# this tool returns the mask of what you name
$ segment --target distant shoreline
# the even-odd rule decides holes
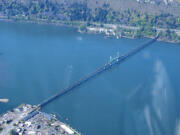
[[[87,22],[74,22],[58,21],[52,22],[54,21],[48,22],[48,20],[44,19],[33,20],[19,19],[8,19],[8,18],[4,16],[0,16],[0,21],[6,22],[23,23],[40,24],[50,25],[61,26],[76,28],[77,28],[77,31],[81,33],[99,34],[104,34],[105,37],[114,37],[118,39],[121,38],[134,39],[138,39],[138,38],[134,38],[136,37],[126,35],[122,36],[120,34],[120,36],[114,33],[114,30],[113,32],[115,26],[120,26],[116,24],[104,24],[105,26],[108,25],[108,26],[112,25],[112,28],[108,29],[110,28],[101,28],[99,25],[101,24],[98,24],[94,27],[86,27],[86,29],[85,31],[81,31],[80,29],[80,25],[82,25],[86,23]],[[162,41],[165,42],[179,45],[180,43],[178,43],[174,41],[167,40],[163,38],[164,39],[159,38],[161,39],[158,39],[158,41]],[[137,27],[135,28],[136,27],[126,26],[122,25],[121,27],[133,29],[137,29]],[[154,37],[150,36],[143,36],[139,38],[152,38],[151,39]],[[108,33],[106,32],[110,30],[111,31],[113,31],[112,33]],[[90,28],[97,29],[95,30],[90,30]],[[98,30],[99,29],[104,29],[104,31]],[[180,30],[177,30],[179,33],[180,35]],[[96,24],[95,22],[94,24]]]

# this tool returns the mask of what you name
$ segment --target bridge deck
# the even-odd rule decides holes
[[[79,80],[73,84],[57,93],[51,97],[46,100],[45,100],[34,109],[31,113],[33,113],[35,111],[44,107],[48,104],[52,102],[58,98],[73,90],[79,86],[83,84],[94,77],[110,69],[115,65],[119,64],[123,62],[127,59],[136,54],[140,51],[156,41],[157,40],[159,36],[157,36],[153,39],[152,39],[149,41],[135,48],[124,55],[122,55],[118,57],[110,62],[99,68],[94,72],[93,72]],[[27,120],[27,118],[24,119]]]

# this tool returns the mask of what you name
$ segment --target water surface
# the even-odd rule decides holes
[[[43,111],[56,114],[60,120],[67,123],[85,135],[180,135],[180,111],[179,107],[180,103],[180,82],[180,46],[162,42],[157,42],[134,57],[116,67],[112,70],[105,73],[88,82],[77,89],[47,106]],[[148,39],[135,40],[125,39],[106,39],[101,35],[82,34],[77,33],[75,29],[46,25],[24,24],[8,23],[0,22],[0,29],[0,98],[9,98],[10,102],[7,104],[0,103],[0,114],[17,106],[22,103],[34,104],[38,104],[45,99],[65,87],[101,66],[107,62],[110,56],[115,56],[117,52],[122,54],[135,47]]]

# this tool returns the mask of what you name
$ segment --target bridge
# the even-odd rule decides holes
[[[76,88],[83,84],[89,80],[106,71],[109,70],[116,65],[117,65],[123,62],[129,58],[133,56],[139,52],[153,43],[159,38],[159,35],[156,36],[156,37],[145,43],[135,48],[128,52],[124,55],[119,56],[113,59],[101,67],[97,69],[93,72],[82,78],[73,84],[57,93],[51,97],[45,100],[41,103],[26,116],[23,120],[25,121],[35,116],[38,112],[39,111],[36,111],[41,109],[55,100],[60,97],[70,92]]]

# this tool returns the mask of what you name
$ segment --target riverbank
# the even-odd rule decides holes
[[[82,135],[75,130],[68,125],[58,120],[55,115],[49,114],[39,111],[38,110],[37,114],[27,121],[23,121],[22,118],[27,115],[28,115],[31,110],[36,107],[34,105],[24,104],[23,104],[18,107],[0,116],[0,134],[6,135],[10,134],[10,135],[14,133],[15,134],[21,134],[26,135],[33,134],[40,134],[47,135],[51,134],[58,135]]]
[[[153,38],[158,34],[156,33],[160,33],[160,39],[159,37],[158,41],[162,41],[170,43],[174,43],[176,44],[180,43],[180,40],[175,40],[166,38],[165,34],[166,34],[167,29],[158,28],[154,28],[154,32],[153,33],[148,35],[149,34],[138,34],[138,32],[142,30],[141,29],[140,27],[126,26],[127,25],[110,24],[105,24],[101,25],[99,24],[95,24],[93,27],[91,26],[86,27],[86,29],[84,31],[79,29],[79,32],[86,32],[90,33],[103,34],[107,37],[116,37],[117,39],[122,38],[136,39],[139,38]],[[172,29],[170,29],[170,32],[172,32],[178,36],[180,37],[180,30]]]
[[[180,30],[174,29],[173,29],[153,28],[153,31],[151,33],[147,31],[146,33],[142,32],[142,28],[138,27],[122,25],[118,24],[109,24],[93,23],[89,23],[81,21],[69,21],[71,22],[56,20],[38,19],[30,20],[24,17],[24,18],[21,17],[9,18],[5,16],[0,16],[0,21],[11,22],[27,23],[42,24],[70,27],[77,28],[77,31],[81,33],[85,33],[102,34],[107,38],[110,37],[114,37],[118,39],[121,38],[137,39],[140,38],[154,38],[157,33],[160,33],[160,38],[157,40],[160,41],[171,43],[180,44]],[[173,37],[176,37],[176,39],[173,39]],[[168,31],[169,35],[167,33]]]

